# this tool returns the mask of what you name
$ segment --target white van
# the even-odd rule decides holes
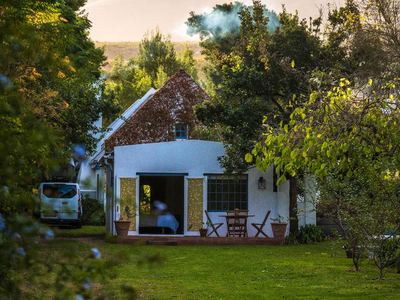
[[[39,195],[41,202],[41,221],[47,223],[53,223],[74,225],[78,228],[81,228],[82,222],[82,207],[80,187],[78,183],[50,182],[44,182],[39,185]]]

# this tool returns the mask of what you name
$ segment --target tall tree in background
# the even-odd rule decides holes
[[[180,53],[176,53],[169,36],[164,36],[157,27],[156,31],[147,32],[144,37],[139,46],[139,55],[130,57],[126,63],[122,55],[115,58],[113,67],[107,77],[107,87],[105,93],[110,97],[114,96],[122,111],[126,110],[130,105],[140,98],[152,87],[157,89],[163,86],[165,82],[181,68],[185,69],[186,72],[191,75],[194,80],[198,80],[198,75],[195,66],[195,60],[193,57],[193,50],[189,49],[187,45]]]
[[[178,52],[178,61],[180,68],[183,68],[195,81],[199,81],[198,72],[196,68],[195,65],[194,51],[189,48],[187,44],[186,44],[184,48],[181,52]]]
[[[120,55],[115,58],[113,67],[108,75],[105,93],[108,95],[112,94],[115,96],[115,100],[123,111],[127,109],[132,103],[143,96],[151,87],[151,78],[143,69],[139,69],[136,64],[136,58],[132,57],[125,63],[122,55]]]
[[[273,125],[288,121],[290,115],[294,108],[305,100],[309,88],[311,73],[321,62],[322,44],[315,32],[304,21],[300,21],[297,15],[292,15],[284,12],[280,14],[280,26],[271,34],[268,28],[269,19],[265,15],[265,10],[260,1],[254,1],[252,10],[245,8],[239,12],[241,22],[240,35],[231,54],[221,56],[220,62],[222,78],[219,93],[213,100],[196,109],[196,115],[211,130],[218,130],[226,150],[226,156],[221,157],[221,164],[228,173],[241,173],[247,171],[250,166],[245,160],[245,156],[260,138],[262,133],[262,121],[265,116],[269,117],[268,121]],[[291,230],[297,230],[297,203],[296,182],[294,178],[290,181],[291,185],[290,203]],[[316,31],[319,24],[317,20],[314,27]],[[300,96],[294,100],[296,94]]]
[[[157,74],[161,65],[165,73],[170,77],[179,70],[179,64],[177,59],[176,52],[170,39],[170,36],[164,36],[158,28],[156,28],[156,31],[146,32],[142,40],[139,45],[139,53],[137,59],[137,64],[139,68],[144,69],[146,73],[150,76],[153,85],[157,78]]]
[[[380,87],[390,80],[397,77],[400,71],[400,39],[399,35],[400,19],[400,3],[396,0],[377,0],[373,1],[355,0],[348,0],[345,6],[330,13],[328,17],[329,23],[326,36],[328,45],[332,48],[332,54],[336,49],[336,55],[340,56],[342,60],[339,64],[343,77],[348,79],[355,88],[361,89],[370,78],[374,78],[373,83],[376,92],[380,92]]]
[[[189,18],[186,23],[188,27],[187,33],[191,36],[198,34],[200,38],[201,53],[204,56],[208,63],[204,68],[206,80],[203,84],[210,95],[214,95],[218,88],[221,81],[221,56],[230,54],[240,37],[240,30],[241,22],[238,14],[240,10],[247,7],[242,3],[237,1],[229,4],[216,5],[211,13],[197,14],[192,11]],[[274,12],[270,11],[264,5],[264,14],[269,20],[267,27],[272,33],[277,25],[279,27],[279,21],[277,16]],[[247,8],[252,12],[252,7]]]

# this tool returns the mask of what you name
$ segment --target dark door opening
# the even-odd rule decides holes
[[[139,188],[140,186],[139,201],[139,234],[174,234],[174,229],[176,229],[176,234],[183,234],[184,208],[184,176],[178,175],[162,175],[150,174],[148,175],[140,175]],[[164,203],[167,207],[162,207]]]

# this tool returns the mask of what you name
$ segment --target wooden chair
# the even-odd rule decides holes
[[[262,223],[251,223],[251,225],[255,227],[258,231],[255,237],[258,237],[261,232],[265,237],[269,238],[269,237],[263,230],[264,227],[271,212],[272,211],[268,211]]]
[[[214,233],[219,237],[220,237],[217,231],[217,229],[223,225],[223,223],[213,223],[211,220],[211,219],[208,214],[207,210],[205,210],[205,213],[207,217],[209,223],[213,230],[206,236],[209,237],[212,233],[216,232]]]
[[[248,210],[242,210],[236,209],[233,211],[227,211],[227,216],[229,216],[227,219],[227,228],[228,226],[227,236],[240,237],[247,237],[247,220]]]

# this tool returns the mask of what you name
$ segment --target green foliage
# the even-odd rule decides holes
[[[164,71],[167,75],[169,77],[178,71],[179,67],[179,64],[177,59],[175,50],[169,36],[164,36],[158,28],[156,28],[156,31],[146,32],[139,46],[139,54],[137,60],[137,64],[139,68],[143,69],[150,77],[153,84],[157,78],[157,74],[161,65]]]
[[[112,112],[113,104],[96,97],[102,88],[102,83],[99,79],[99,68],[104,58],[102,50],[95,49],[94,45],[88,38],[89,21],[84,14],[75,12],[85,1],[23,1],[0,1],[1,20],[0,25],[0,112],[1,137],[0,153],[1,157],[0,170],[0,219],[4,221],[0,231],[0,299],[30,298],[13,275],[16,269],[26,271],[33,267],[39,271],[51,270],[55,265],[50,257],[43,257],[38,254],[41,249],[39,238],[50,239],[54,237],[54,233],[30,217],[37,212],[38,200],[34,192],[42,178],[46,177],[59,165],[63,165],[71,155],[71,146],[76,144],[83,145],[90,152],[94,145],[94,140],[88,131],[98,132],[93,124],[103,109]],[[88,270],[67,257],[56,265],[61,267],[59,281],[53,285],[43,287],[43,293],[54,293],[53,298],[70,297],[81,291],[82,277],[101,268],[98,262],[87,261]],[[73,283],[73,288],[65,289]]]
[[[321,227],[317,226],[314,224],[307,224],[305,225],[300,227],[298,231],[289,234],[289,236],[285,238],[285,243],[290,244],[302,244],[319,243],[324,241],[326,237],[321,228]]]
[[[206,222],[202,222],[203,228],[207,229],[209,226],[213,225],[213,223],[208,221]]]
[[[199,80],[197,68],[195,66],[194,52],[193,50],[189,48],[188,44],[186,44],[184,49],[180,52],[178,52],[178,61],[180,68],[183,68],[196,82]]]
[[[170,40],[169,36],[164,36],[157,27],[156,32],[147,32],[139,45],[139,53],[133,56],[125,63],[123,55],[117,55],[114,60],[114,64],[111,70],[107,76],[105,95],[113,99],[118,103],[123,112],[128,108],[138,99],[139,99],[153,86],[157,89],[161,88],[169,78],[177,72],[179,68],[183,68],[196,80],[198,79],[197,70],[195,66],[195,61],[193,57],[194,52],[186,45],[177,56],[173,43]],[[112,120],[107,120],[106,125]]]
[[[114,65],[109,74],[106,84],[105,94],[114,99],[114,100],[119,106],[122,111],[124,111],[131,106],[133,102],[142,97],[151,87],[151,80],[150,76],[146,74],[144,70],[138,69],[136,66],[136,60],[133,56],[126,64],[122,55],[116,57]]]
[[[96,199],[90,198],[85,196],[82,200],[82,208],[83,212],[82,217],[82,225],[93,225],[98,226],[105,225],[105,214],[103,204],[101,203]]]
[[[106,224],[106,212],[105,214],[104,210],[100,210],[102,211],[97,211],[92,214],[91,221],[92,224],[91,225],[97,226],[101,226]]]
[[[161,66],[160,66],[157,73],[157,77],[154,83],[155,88],[157,89],[161,88],[168,79],[169,78],[167,74],[164,71],[163,67]]]
[[[252,13],[253,7],[248,7],[240,2],[236,1],[231,3],[217,4],[210,13],[197,14],[192,11],[186,23],[188,27],[187,34],[192,36],[198,34],[201,40],[200,45],[202,48],[201,52],[205,57],[208,64],[202,68],[205,75],[205,79],[203,85],[209,95],[214,96],[219,89],[222,79],[222,56],[230,54],[238,43],[240,38],[240,33],[241,21],[239,17],[239,12],[247,7]],[[277,15],[263,6],[263,13],[265,17],[269,19],[268,26],[268,31],[273,32],[279,24]]]
[[[384,240],[376,238],[389,229],[397,232],[400,228],[398,217],[400,211],[398,171],[400,165],[398,149],[394,146],[400,137],[398,128],[399,116],[397,104],[400,99],[395,93],[395,84],[386,85],[378,92],[365,90],[362,96],[352,93],[347,81],[343,80],[329,93],[314,93],[307,104],[293,112],[289,125],[282,125],[275,129],[268,127],[265,142],[254,149],[252,154],[257,156],[256,163],[259,169],[264,169],[273,163],[284,172],[294,175],[300,168],[311,174],[318,180],[321,199],[337,206],[337,218],[347,220],[348,232],[346,239],[355,247],[363,245],[378,249],[384,247]],[[382,278],[384,269],[389,264],[386,256],[374,254],[374,258]],[[279,181],[286,180],[281,177]]]
[[[399,165],[396,154],[397,148],[393,147],[399,137],[397,136],[398,110],[395,104],[400,99],[392,94],[395,86],[391,85],[382,88],[380,92],[383,96],[377,96],[377,92],[365,90],[364,97],[357,97],[347,85],[348,81],[342,80],[338,86],[328,93],[318,92],[311,94],[309,102],[303,107],[296,109],[291,116],[291,122],[276,129],[267,126],[266,139],[263,146],[260,144],[253,150],[252,154],[262,153],[263,159],[257,161],[258,166],[262,169],[273,163],[286,172],[293,175],[302,167],[320,178],[326,178],[329,172],[333,172],[340,179],[363,173],[367,163],[369,171],[376,170],[376,174],[388,177],[394,176],[390,167],[391,163],[395,169]],[[389,167],[387,174],[382,173]]]

